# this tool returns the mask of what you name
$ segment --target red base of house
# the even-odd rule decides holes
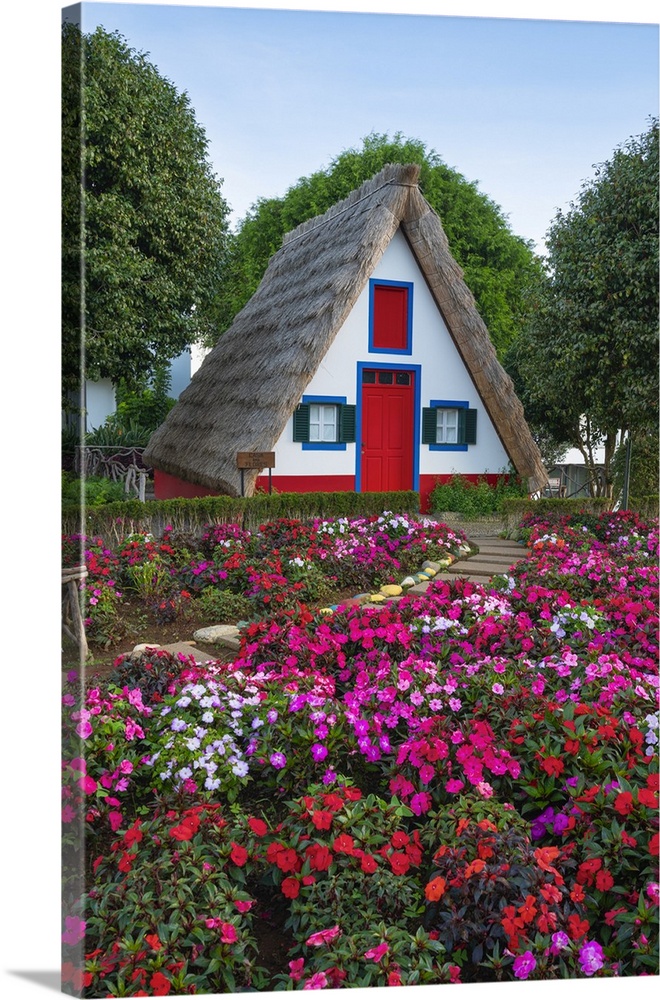
[[[301,476],[272,476],[272,491],[283,493],[332,492],[349,492],[355,489],[355,478],[351,476],[325,476],[321,477]],[[156,469],[154,473],[154,483],[155,495],[157,499],[189,498],[215,495],[215,491],[168,474]],[[448,482],[452,478],[452,474],[420,475],[419,491],[420,495],[420,509],[422,513],[428,513],[430,509],[430,497],[435,484]],[[498,478],[497,474],[475,474],[464,477],[473,482],[484,479],[494,486]],[[257,488],[267,492],[269,488],[269,476],[260,476],[257,480]]]

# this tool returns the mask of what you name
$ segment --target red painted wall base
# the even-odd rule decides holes
[[[301,493],[321,491],[326,492],[348,492],[355,489],[355,476],[339,476],[272,476],[272,487],[274,492],[290,492]],[[156,499],[172,499],[178,497],[188,498],[215,495],[214,490],[189,482],[156,469],[154,473],[154,486]],[[430,512],[430,496],[435,484],[448,482],[452,478],[452,474],[435,474],[433,475],[421,475],[419,485],[421,513]],[[464,477],[476,483],[480,479],[484,479],[494,486],[498,478],[498,474],[475,474]],[[257,487],[267,493],[269,486],[269,480],[266,474],[257,478]]]

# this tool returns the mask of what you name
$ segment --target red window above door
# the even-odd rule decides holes
[[[372,279],[370,283],[370,311],[369,350],[373,352],[407,354],[412,353],[412,283],[405,282],[382,282]]]

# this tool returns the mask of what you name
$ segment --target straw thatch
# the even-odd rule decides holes
[[[303,224],[286,236],[280,250],[272,257],[259,288],[206,359],[164,422],[152,436],[143,458],[147,464],[172,475],[220,493],[239,495],[242,483],[236,465],[237,451],[271,451],[334,339],[397,230],[401,228],[513,465],[535,491],[547,483],[547,476],[510,379],[499,364],[487,330],[451,252],[439,218],[418,189],[418,165],[390,165],[324,214]],[[245,494],[252,493],[259,471],[245,471]]]

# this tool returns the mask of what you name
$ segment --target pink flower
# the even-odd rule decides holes
[[[660,901],[660,884],[656,882],[652,882],[647,885],[646,889],[646,893],[650,900],[657,905]]]
[[[221,930],[221,942],[229,944],[235,943],[238,939],[237,931],[233,924],[226,922],[222,922],[220,926]]]
[[[301,958],[289,962],[290,971],[289,976],[293,981],[299,981],[302,977],[305,960]]]
[[[320,946],[328,943],[337,938],[341,933],[339,925],[335,925],[331,928],[313,933],[306,941],[306,945],[316,946]]]
[[[317,972],[310,979],[306,981],[303,987],[304,990],[320,989],[325,988],[328,984],[328,979],[324,972]]]
[[[66,930],[62,935],[62,941],[67,944],[74,945],[84,939],[86,926],[86,922],[78,917],[68,915],[65,919]]]
[[[477,784],[476,788],[480,795],[481,795],[485,798],[490,798],[494,794],[494,790],[488,782],[482,781]]]
[[[108,817],[112,831],[116,832],[122,824],[123,820],[123,817],[121,813],[117,811],[112,811],[108,813]]]
[[[250,900],[249,901],[241,900],[234,900],[234,905],[239,912],[242,913],[248,912],[252,908],[254,901]]]
[[[93,794],[97,789],[97,782],[87,774],[79,780],[79,785],[85,794]]]
[[[430,794],[426,792],[420,792],[413,796],[410,802],[410,808],[415,815],[419,816],[427,812],[430,808],[432,803],[432,799]]]
[[[536,961],[533,955],[530,951],[526,951],[524,954],[516,957],[513,964],[513,969],[515,977],[522,980],[526,980],[536,967]]]
[[[377,964],[381,959],[389,950],[389,945],[385,942],[381,942],[381,944],[367,951],[363,956],[367,959],[371,959]]]

